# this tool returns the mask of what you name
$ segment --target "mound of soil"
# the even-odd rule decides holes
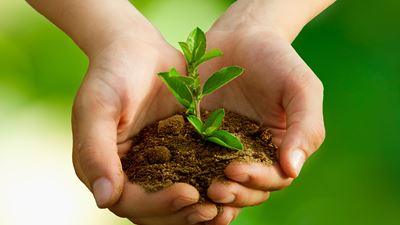
[[[141,130],[134,138],[133,147],[129,153],[121,159],[124,170],[130,181],[142,185],[148,192],[154,192],[178,182],[182,182],[187,183],[197,188],[201,196],[201,201],[208,200],[207,195],[207,190],[213,179],[217,178],[222,179],[227,179],[224,175],[224,170],[229,163],[234,160],[250,162],[258,162],[269,165],[276,161],[276,152],[277,148],[272,142],[272,136],[269,130],[248,118],[232,112],[227,112],[223,122],[221,128],[230,132],[240,138],[245,150],[241,151],[230,150],[212,143],[204,141],[188,121],[184,118],[184,114],[178,114],[150,125]],[[206,119],[208,112],[202,113]]]

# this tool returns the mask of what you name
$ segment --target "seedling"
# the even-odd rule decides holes
[[[204,33],[201,29],[197,28],[189,34],[186,42],[179,42],[185,57],[187,64],[187,76],[181,75],[174,67],[168,72],[162,72],[158,74],[159,76],[181,105],[182,104],[186,109],[186,117],[203,139],[234,150],[243,150],[243,146],[238,138],[224,130],[218,130],[225,115],[224,109],[220,108],[211,113],[205,122],[202,121],[201,114],[200,103],[203,98],[217,90],[239,76],[243,73],[243,68],[237,66],[225,67],[214,73],[205,83],[203,87],[201,87],[200,77],[198,68],[200,64],[212,59],[224,55],[221,51],[217,49],[206,51],[206,37]]]

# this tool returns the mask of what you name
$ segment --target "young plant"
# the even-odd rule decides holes
[[[204,33],[201,29],[197,28],[189,34],[186,42],[179,42],[187,62],[187,76],[182,75],[174,68],[167,72],[162,72],[158,74],[159,76],[179,102],[186,108],[186,117],[203,139],[234,150],[243,150],[243,146],[238,138],[224,130],[218,130],[225,115],[224,109],[218,109],[211,113],[205,122],[202,121],[201,114],[200,103],[203,98],[217,90],[243,73],[243,69],[237,66],[225,67],[214,73],[205,83],[203,87],[201,87],[200,77],[198,68],[200,64],[212,59],[224,55],[221,51],[217,49],[206,51],[206,37]]]

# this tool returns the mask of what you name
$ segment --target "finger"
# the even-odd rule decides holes
[[[144,225],[177,225],[200,224],[204,222],[209,221],[213,219],[218,215],[218,211],[215,205],[210,203],[197,203],[197,204],[187,207],[173,214],[167,216],[159,217],[153,217],[153,216],[141,218],[130,218],[131,221],[137,224]]]
[[[102,101],[91,97],[92,95],[87,95],[82,97],[78,97],[74,105],[72,122],[73,130],[73,157],[75,170],[78,176],[92,192],[95,198],[97,205],[101,208],[109,207],[118,200],[122,190],[124,180],[121,163],[117,151],[117,110],[113,107],[107,105]],[[96,97],[95,92],[91,93]]]
[[[274,165],[268,166],[258,163],[248,163],[242,162],[234,161],[228,165],[225,170],[225,175],[230,179],[250,188],[269,192],[282,189],[286,187],[291,183],[293,179],[287,176],[282,170],[279,164],[275,163]]]
[[[199,198],[199,193],[193,186],[183,183],[176,183],[169,187],[153,193],[148,193],[139,185],[130,183],[126,183],[121,197],[118,203],[114,206],[110,208],[114,213],[121,217],[138,218],[156,216],[165,216],[176,212],[183,208],[198,202]]]
[[[235,207],[243,207],[259,205],[260,204],[267,200],[269,196],[269,192],[249,188],[235,182],[225,181],[223,182],[215,180],[211,185],[209,189],[207,194],[214,202],[223,204]]]
[[[240,212],[240,208],[237,208],[228,206],[224,206],[222,212],[221,212],[212,220],[205,223],[207,225],[227,225],[231,223],[238,215]]]
[[[286,93],[283,99],[283,107],[285,108],[287,119],[287,130],[285,135],[279,148],[279,154],[281,166],[287,175],[293,178],[298,176],[305,161],[313,152],[317,150],[322,143],[325,137],[325,132],[323,118],[323,112],[322,108],[323,102],[323,88],[322,84],[311,71],[310,71],[301,76],[293,76],[294,78],[288,82]]]

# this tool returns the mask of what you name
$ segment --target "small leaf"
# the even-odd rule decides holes
[[[188,86],[190,90],[190,86],[192,86],[194,84],[195,80],[191,77],[183,76],[179,76],[181,77],[175,77],[180,80]]]
[[[195,115],[196,111],[195,113],[196,109],[196,104],[193,100],[188,108],[187,107],[186,114],[188,114]]]
[[[204,130],[207,135],[211,135],[213,132],[219,128],[225,115],[224,109],[221,108],[216,110],[209,116],[204,125]]]
[[[176,67],[175,69],[174,67],[170,69],[169,74],[170,77],[179,77],[184,76],[180,74],[176,69]]]
[[[201,120],[196,116],[192,115],[188,115],[187,118],[188,120],[193,126],[199,134],[203,135],[203,124]]]
[[[208,51],[195,63],[198,65],[199,65],[204,62],[212,59],[223,55],[223,53],[218,49],[215,49]]]
[[[189,90],[190,90],[189,86],[190,86],[194,83],[194,79],[191,77],[184,76],[179,73],[175,68],[172,68],[169,72],[169,76],[172,77],[173,77],[179,80],[185,84],[187,87],[188,85]]]
[[[234,136],[228,132],[224,130],[218,130],[213,133],[212,136],[207,137],[207,138],[205,139],[209,141],[230,149],[239,150],[243,150],[243,146],[238,138]]]
[[[216,90],[220,88],[231,81],[232,80],[242,74],[243,70],[241,67],[234,66],[232,67],[226,67],[221,69],[212,75],[205,83],[203,89],[203,93],[202,93],[204,96],[210,94]]]
[[[158,75],[167,86],[168,88],[176,98],[180,104],[182,104],[185,108],[189,108],[192,101],[192,95],[190,91],[183,81],[182,82],[179,78],[175,76],[174,72],[170,72],[175,69],[173,69],[169,72],[162,72],[158,74]]]
[[[192,53],[189,48],[188,44],[185,42],[179,42],[179,44],[183,52],[186,59],[187,63],[190,63],[192,60]]]
[[[186,42],[187,45],[189,50],[190,51],[192,56],[190,61],[188,62],[190,63],[194,62],[198,60],[205,54],[206,46],[206,37],[204,33],[201,29],[197,27],[196,29],[195,29],[190,33],[188,38]]]

